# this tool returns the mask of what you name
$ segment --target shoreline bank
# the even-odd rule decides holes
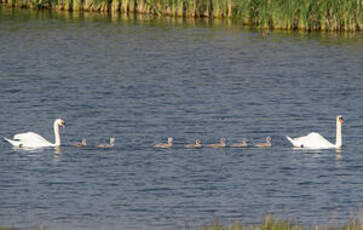
[[[233,19],[244,25],[254,26],[259,29],[267,30],[272,29],[297,31],[295,30],[308,31],[339,31],[350,32],[361,31],[363,28],[363,0],[328,0],[324,1],[314,0],[302,0],[298,1],[290,0],[277,0],[273,1],[269,0],[0,0],[0,7],[29,8],[40,10],[45,9],[50,9],[60,11],[89,12],[100,12],[110,14],[141,14],[154,15],[160,17],[166,16],[170,17],[189,18],[216,18]]]
[[[232,224],[223,224],[217,219],[214,220],[213,223],[204,225],[199,227],[191,227],[187,222],[184,229],[189,230],[193,229],[198,230],[361,230],[363,227],[362,223],[357,219],[350,219],[347,223],[340,225],[331,226],[331,225],[322,226],[312,225],[302,225],[290,220],[283,220],[277,219],[272,216],[268,216],[258,225],[245,225],[237,221]],[[27,229],[36,230],[47,229],[51,230],[53,228],[44,227],[40,227],[35,226],[27,228],[7,227],[0,227],[0,230],[12,230]]]

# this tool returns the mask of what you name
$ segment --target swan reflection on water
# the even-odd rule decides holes
[[[60,146],[54,148],[54,153],[56,153],[58,155],[62,153],[61,148]]]
[[[57,146],[59,147],[55,147],[54,149],[54,153],[55,153],[53,157],[53,161],[55,162],[59,162],[61,161],[61,157],[63,156],[62,152],[61,147]]]

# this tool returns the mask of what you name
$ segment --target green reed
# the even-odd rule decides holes
[[[241,2],[237,7],[238,14],[244,18],[248,18],[248,24],[252,24],[262,28],[267,27],[275,29],[301,30],[314,31],[312,30],[337,31],[355,31],[361,29],[362,21],[362,15],[361,8],[363,3],[362,0],[289,0],[278,0],[274,1],[262,0],[253,0],[246,2]]]
[[[351,220],[346,224],[342,226],[337,226],[333,227],[327,226],[303,226],[295,223],[291,221],[278,220],[268,215],[260,225],[254,226],[241,225],[240,223],[236,222],[235,224],[228,226],[223,226],[217,219],[214,224],[209,225],[202,228],[204,230],[363,230],[363,225],[356,220]]]
[[[210,225],[207,225],[201,228],[203,230],[363,230],[363,225],[358,220],[352,219],[348,221],[345,225],[339,226],[303,226],[293,222],[292,221],[280,220],[270,216],[267,216],[260,225],[250,226],[252,225],[243,225],[238,222],[228,226],[224,226],[218,219],[214,221],[214,223]],[[16,230],[19,228],[5,227],[0,227],[0,230]],[[42,227],[43,228],[32,227],[28,230],[32,230],[49,229]],[[192,228],[186,225],[185,229],[190,229]]]
[[[363,0],[0,0],[1,3],[11,7],[40,8],[52,8],[60,10],[73,11],[89,11],[130,14],[131,13],[150,14],[158,16],[189,17],[233,18],[240,21],[243,24],[252,25],[262,29],[272,29],[295,30],[313,31],[317,30],[326,31],[359,31],[363,29]]]

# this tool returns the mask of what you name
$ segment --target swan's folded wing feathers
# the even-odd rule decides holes
[[[25,132],[27,133],[22,133],[14,135],[14,140],[18,140],[24,144],[25,145],[31,144],[34,143],[41,143],[45,145],[50,143],[48,141],[38,134],[33,132]]]
[[[14,140],[24,140],[22,139],[26,138],[26,136],[30,133],[32,132],[26,132],[28,133],[23,133],[15,134],[13,137]]]
[[[294,138],[295,139],[288,138],[292,144],[296,147],[307,148],[311,148],[315,149],[322,148],[331,148],[335,146],[327,140],[321,135],[320,134],[315,132],[312,132],[307,135],[302,137]]]
[[[292,145],[296,147],[300,147],[299,143],[294,139],[296,138],[292,138],[288,136],[285,137],[290,141]]]
[[[323,146],[327,147],[331,145],[331,146],[335,146],[331,143],[321,135],[320,134],[316,132],[312,132],[307,135],[307,139],[310,143],[315,145],[318,146]]]
[[[21,133],[14,135],[13,139],[16,140],[22,140],[20,141],[27,140],[46,140],[38,134],[37,134],[33,132],[27,132],[25,133]]]

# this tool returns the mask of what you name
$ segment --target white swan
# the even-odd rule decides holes
[[[301,137],[297,138],[291,138],[288,136],[285,137],[291,142],[294,147],[312,149],[325,149],[334,148],[338,149],[342,147],[342,129],[343,117],[339,114],[336,118],[336,142],[335,144],[331,143],[318,133],[314,132],[310,133],[306,136]]]
[[[26,148],[31,148],[52,147],[56,147],[61,145],[60,135],[59,130],[59,126],[61,126],[65,129],[65,122],[61,119],[56,119],[53,125],[55,137],[55,144],[51,143],[44,138],[38,134],[31,132],[22,133],[14,135],[13,140],[12,140],[5,138],[3,138],[15,147]]]

